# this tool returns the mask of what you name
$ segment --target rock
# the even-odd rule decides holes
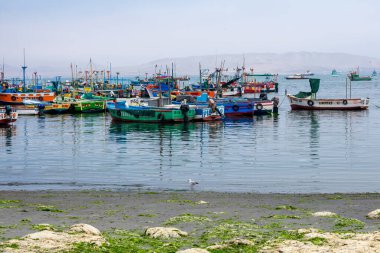
[[[101,232],[96,228],[90,225],[86,224],[76,224],[70,227],[70,231],[73,232],[83,233],[91,235],[101,235]]]
[[[188,235],[188,233],[180,230],[176,228],[168,227],[154,227],[146,229],[145,234],[145,235],[149,236],[153,238],[174,238],[183,237]]]
[[[227,247],[242,245],[249,246],[255,244],[251,241],[246,239],[236,238],[234,239],[228,240],[221,244],[218,244],[207,247],[207,249],[213,250],[220,249],[229,248]]]
[[[380,209],[375,209],[377,210],[371,211],[371,212],[367,214],[367,218],[372,219],[380,219]]]
[[[201,200],[195,203],[199,205],[205,204],[208,204],[208,202]]]
[[[251,245],[255,244],[251,241],[247,239],[238,238],[234,238],[236,239],[229,240],[225,242],[226,244],[231,245]]]
[[[327,211],[319,211],[321,212],[316,212],[312,214],[312,216],[319,217],[332,217],[337,216],[337,214],[333,212]]]
[[[277,245],[276,245],[271,248],[267,247],[260,252],[263,253],[291,253],[295,252],[300,253],[314,252],[319,253],[325,252],[334,253],[347,253],[351,252],[372,253],[380,253],[380,232],[366,233],[357,233],[359,234],[352,233],[340,234],[325,232],[327,233],[317,232],[313,229],[309,229],[313,232],[306,232],[304,236],[305,241],[286,240]],[[311,242],[306,240],[313,238],[324,238],[320,245],[316,245]],[[308,231],[306,228],[304,231]]]
[[[19,239],[14,239],[0,244],[0,247],[4,248],[4,252],[11,253],[37,253],[47,252],[52,253],[57,252],[61,252],[69,250],[73,247],[74,244],[83,242],[88,243],[94,244],[100,246],[106,242],[103,237],[99,235],[95,235],[91,233],[71,233],[71,229],[68,233],[66,232],[57,232],[45,230],[35,233],[29,234]],[[98,230],[90,225],[82,224],[77,224],[81,226],[85,225],[90,227],[96,230]],[[6,245],[17,245],[17,248],[13,247],[6,247]]]
[[[209,251],[204,249],[198,248],[192,248],[190,249],[182,250],[175,252],[178,253],[210,253]]]

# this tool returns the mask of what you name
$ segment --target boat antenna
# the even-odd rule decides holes
[[[23,50],[24,61],[24,65],[22,66],[23,74],[23,92],[27,91],[26,90],[26,86],[25,88],[26,83],[25,72],[27,67],[25,61],[25,47]]]

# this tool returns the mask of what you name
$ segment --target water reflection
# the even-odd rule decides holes
[[[2,143],[4,142],[5,147],[11,147],[12,145],[12,140],[13,138],[16,134],[16,125],[0,125],[0,136],[6,137],[3,139],[2,137]],[[10,153],[11,151],[12,150],[8,148],[6,149],[7,153]]]

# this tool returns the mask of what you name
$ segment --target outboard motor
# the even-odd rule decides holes
[[[38,114],[39,116],[44,115],[44,113],[45,105],[43,104],[38,104],[37,108],[38,106]]]
[[[185,104],[182,104],[180,107],[180,111],[181,109],[183,116],[184,114],[184,121],[187,122],[188,122],[189,118],[188,120],[188,112],[190,109],[189,105]]]

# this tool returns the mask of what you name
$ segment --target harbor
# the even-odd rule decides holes
[[[293,111],[285,94],[310,89],[309,80],[297,81],[286,80],[281,77],[278,93],[268,93],[269,98],[279,96],[279,115],[270,114],[261,116],[235,117],[209,122],[167,123],[121,122],[113,120],[109,112],[73,114],[43,115],[22,115],[9,127],[1,129],[4,167],[1,172],[5,176],[1,179],[0,188],[7,190],[25,190],[48,189],[60,190],[75,189],[104,189],[189,190],[187,180],[190,178],[201,182],[196,189],[211,191],[304,193],[311,192],[367,192],[378,191],[376,163],[377,143],[379,139],[376,129],[380,112],[378,105],[380,94],[376,93],[377,81],[352,83],[351,93],[358,97],[371,97],[371,102],[367,110],[351,111]],[[322,81],[318,97],[346,97],[345,79],[326,76],[319,76]],[[335,138],[333,144],[329,138]]]

